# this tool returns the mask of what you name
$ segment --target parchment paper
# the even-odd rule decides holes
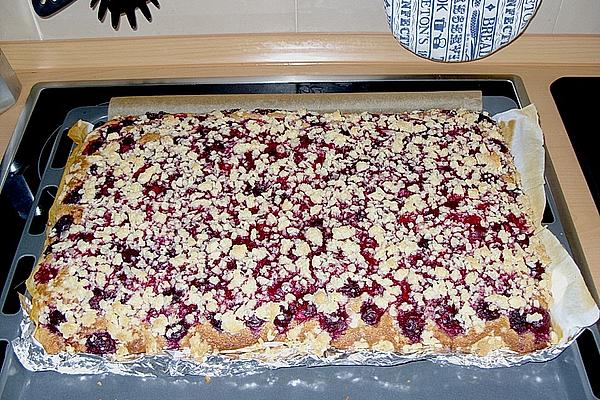
[[[109,105],[109,118],[119,115],[139,115],[148,112],[191,113],[201,113],[233,108],[248,109],[279,109],[293,111],[300,109],[325,112],[338,110],[348,112],[398,112],[422,109],[443,108],[447,109],[458,108],[463,108],[475,111],[482,111],[482,93],[478,91],[459,91],[449,92],[442,91],[438,92],[398,92],[356,93],[265,94],[217,95],[121,97],[112,98]]]
[[[573,340],[583,327],[590,326],[599,319],[599,310],[587,287],[580,271],[574,261],[555,236],[541,224],[546,201],[544,190],[544,165],[545,153],[543,145],[543,134],[539,124],[537,111],[534,105],[530,105],[522,109],[515,109],[493,116],[499,123],[508,125],[511,129],[507,130],[510,134],[505,137],[513,155],[516,167],[520,175],[523,189],[529,199],[530,205],[534,212],[537,231],[536,236],[540,239],[552,261],[549,269],[551,276],[551,288],[553,303],[549,306],[554,325],[559,327],[562,333],[559,345]]]

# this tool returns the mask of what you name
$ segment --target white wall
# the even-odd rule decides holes
[[[166,35],[269,32],[388,32],[381,0],[161,0],[161,9],[157,10],[150,4],[154,21],[148,24],[138,10],[138,30],[133,32],[123,16],[120,31],[114,32],[108,19],[102,24],[96,18],[97,11],[89,8],[90,0],[78,0],[60,13],[48,19],[42,19],[34,15],[29,0],[0,0],[0,40],[63,39],[90,37]],[[600,0],[543,0],[541,7],[527,31],[531,33],[590,33],[600,34]]]

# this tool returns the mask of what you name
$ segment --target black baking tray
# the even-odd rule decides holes
[[[442,365],[421,361],[390,367],[346,366],[280,369],[245,377],[213,378],[209,384],[201,376],[144,378],[109,375],[65,375],[52,372],[31,372],[23,368],[13,353],[10,342],[17,335],[21,314],[17,294],[25,292],[24,281],[28,276],[41,249],[47,213],[72,144],[66,136],[67,129],[79,118],[98,124],[106,118],[108,101],[115,96],[256,93],[375,92],[400,91],[481,90],[485,109],[492,114],[529,104],[528,98],[518,77],[448,76],[372,77],[285,78],[185,80],[153,82],[145,81],[79,82],[40,84],[33,89],[1,165],[0,176],[0,207],[10,233],[0,244],[0,338],[0,399],[129,399],[197,398],[220,399],[247,398],[299,398],[378,399],[395,398],[418,399],[442,398],[481,399],[598,399],[599,391],[589,374],[597,362],[600,335],[596,327],[586,329],[577,341],[554,360],[509,368],[487,369]],[[546,192],[548,199],[543,221],[585,269],[585,262],[577,257],[581,252],[572,230],[572,223],[558,187],[550,159],[546,171]]]

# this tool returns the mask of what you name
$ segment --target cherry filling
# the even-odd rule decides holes
[[[205,146],[205,151],[209,154],[213,153],[217,153],[224,152],[226,149],[224,144],[220,141],[215,141],[209,145]]]
[[[113,133],[120,132],[122,125],[120,122],[115,122],[117,123],[113,123],[105,127],[106,133]]]
[[[550,316],[547,310],[539,308],[535,308],[530,311],[538,313],[542,315],[542,319],[531,323],[531,327],[530,329],[534,334],[538,342],[548,341],[550,336],[551,320]]]
[[[422,314],[414,310],[410,311],[401,311],[398,313],[397,320],[403,335],[408,338],[411,343],[416,343],[420,341],[421,335],[424,329],[425,325],[425,320]]]
[[[347,329],[349,325],[348,320],[348,315],[344,308],[340,308],[336,313],[328,315],[326,314],[319,314],[319,323],[321,328],[330,334],[333,339],[335,339],[342,335]]]
[[[255,168],[255,163],[251,152],[247,152],[244,154],[246,163],[246,168],[249,170],[251,170]]]
[[[102,138],[96,138],[98,139],[91,140],[84,149],[82,153],[84,155],[90,155],[96,152],[105,144],[105,140]]]
[[[512,310],[509,314],[509,320],[511,328],[519,334],[522,334],[528,331],[534,334],[536,342],[545,342],[549,340],[549,337],[551,325],[551,320],[548,312],[543,309],[534,307],[529,310],[524,312],[521,310]],[[542,317],[532,322],[527,321],[527,315],[539,315]]]
[[[463,221],[467,224],[475,226],[481,228],[481,217],[480,217],[476,215],[467,215],[463,217]]]
[[[483,300],[479,300],[474,307],[477,316],[483,320],[487,321],[491,321],[496,319],[500,317],[500,313],[498,310],[494,310],[490,309],[490,304]]]
[[[59,236],[70,228],[74,221],[73,216],[69,214],[65,214],[58,219],[53,228],[53,230],[57,236]]]
[[[440,310],[438,312],[436,319],[437,324],[444,332],[450,336],[455,336],[464,332],[464,329],[456,318],[457,312],[456,306],[452,305],[447,305]]]
[[[307,149],[310,144],[312,143],[312,141],[307,135],[303,135],[299,137],[300,145],[299,147],[302,149]]]
[[[545,268],[543,264],[542,263],[538,261],[533,266],[529,265],[528,266],[530,270],[531,275],[536,279],[539,280],[541,279],[544,272],[545,272]]]
[[[107,291],[98,287],[92,289],[93,297],[89,299],[89,304],[91,308],[96,310],[100,310],[100,302],[103,300],[109,300],[114,298],[116,294],[112,291]]]
[[[144,195],[148,195],[152,193],[153,195],[157,196],[163,193],[168,189],[160,183],[158,182],[153,182],[146,185],[144,191]]]
[[[253,185],[250,184],[246,182],[244,187],[243,192],[246,196],[251,194],[255,196],[255,197],[260,196],[269,189],[268,188],[268,187],[260,182]]]
[[[164,296],[171,296],[171,300],[174,304],[175,303],[182,299],[184,295],[184,291],[177,290],[174,288],[170,288],[166,290],[163,293]]]
[[[339,292],[350,298],[355,298],[361,295],[362,291],[358,283],[350,279],[348,279],[346,284],[337,290]]]
[[[96,195],[97,200],[98,199],[104,196],[105,197],[110,196],[111,192],[111,191],[114,187],[115,179],[112,175],[108,175],[107,177],[106,175],[104,182]]]
[[[221,332],[222,330],[222,324],[220,320],[216,319],[216,313],[210,313],[207,318],[209,322],[216,330]]]
[[[526,319],[526,315],[519,310],[512,310],[509,314],[509,320],[511,328],[517,332],[517,333],[522,334],[529,330],[529,324]]]
[[[94,234],[91,232],[77,232],[76,234],[72,235],[72,239],[75,241],[82,240],[85,242],[90,243],[94,238]]]
[[[144,164],[144,165],[137,169],[132,176],[133,180],[137,180],[141,174],[147,170],[150,166],[149,164]]]
[[[196,304],[189,304],[178,303],[177,314],[180,318],[185,318],[189,316],[192,316],[195,321],[196,319],[196,312],[198,308]]]
[[[255,316],[251,316],[244,321],[245,325],[256,335],[259,333],[265,321]]]
[[[463,199],[461,196],[455,195],[451,195],[447,197],[447,201],[442,205],[451,209],[457,209]]]
[[[120,140],[120,144],[119,153],[124,153],[129,151],[134,148],[135,144],[135,141],[132,134],[126,136]]]
[[[299,322],[303,322],[308,320],[312,318],[317,315],[317,310],[314,304],[307,302],[302,301],[296,304],[295,320]]]
[[[234,165],[224,162],[220,162],[219,161],[218,166],[220,170],[225,172],[229,172],[232,170],[233,166]]]
[[[116,353],[116,342],[107,331],[101,331],[99,332],[95,332],[88,336],[86,342],[86,351],[89,353],[98,355],[111,354]]]
[[[489,138],[488,140],[493,143],[500,148],[500,151],[505,154],[509,152],[510,150],[507,145],[503,142],[495,138]]]
[[[42,284],[46,284],[52,279],[57,276],[58,270],[54,268],[48,263],[42,263],[38,268],[34,276],[35,282]]]
[[[135,124],[135,120],[131,118],[134,118],[132,117],[128,117],[120,121],[120,124],[122,127],[131,126]]]
[[[295,315],[295,307],[291,306],[286,308],[280,305],[280,314],[277,315],[274,320],[273,323],[280,334],[286,332]]]
[[[369,325],[377,325],[379,322],[385,310],[377,306],[370,301],[368,302],[364,302],[361,306],[360,311],[361,317],[364,322]]]
[[[399,224],[406,225],[412,223],[414,223],[416,218],[415,215],[411,214],[401,214],[397,216],[397,221]]]
[[[189,324],[187,324],[183,318],[181,320],[174,324],[169,325],[166,327],[165,336],[167,340],[167,347],[170,349],[177,348],[180,340],[186,335],[189,329]]]
[[[139,250],[128,247],[127,247],[121,251],[122,259],[127,263],[131,263],[135,261],[140,255],[140,251]]]
[[[80,202],[82,198],[82,189],[83,185],[81,184],[74,188],[66,194],[63,200],[63,204],[76,204]]]
[[[313,227],[323,227],[324,221],[322,218],[318,217],[312,217],[308,222],[308,226]]]
[[[326,157],[325,153],[322,151],[318,151],[317,153],[317,157],[314,163],[315,163],[315,167],[317,165],[323,165],[324,162]]]
[[[278,301],[283,300],[287,292],[282,289],[282,285],[284,284],[284,281],[279,280],[281,281],[274,282],[273,285],[269,286],[267,289],[267,295],[270,301]]]
[[[66,322],[66,318],[64,314],[58,310],[54,309],[48,315],[48,324],[47,326],[50,331],[57,333],[59,333],[58,326],[63,323]]]
[[[404,302],[408,302],[410,298],[411,290],[410,284],[405,280],[400,281],[400,286],[402,290],[402,292],[401,297],[398,299]]]

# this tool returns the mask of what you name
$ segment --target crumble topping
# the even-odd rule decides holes
[[[463,110],[434,110],[395,114],[358,114],[231,110],[200,115],[159,113],[117,118],[94,130],[83,145],[82,156],[72,165],[58,201],[63,205],[34,278],[36,284],[46,286],[39,322],[53,332],[95,354],[116,353],[132,338],[136,327],[145,326],[174,350],[195,325],[209,324],[217,331],[235,335],[246,330],[258,337],[263,329],[273,330],[268,335],[286,334],[297,324],[313,320],[330,338],[337,339],[350,329],[378,325],[385,313],[392,315],[397,331],[407,339],[406,347],[435,341],[427,327],[433,325],[452,338],[505,315],[517,334],[532,332],[539,343],[550,340],[550,316],[541,301],[547,292],[542,280],[547,265],[524,204],[510,153],[496,124],[485,115]],[[395,347],[384,339],[375,346],[388,351]]]

